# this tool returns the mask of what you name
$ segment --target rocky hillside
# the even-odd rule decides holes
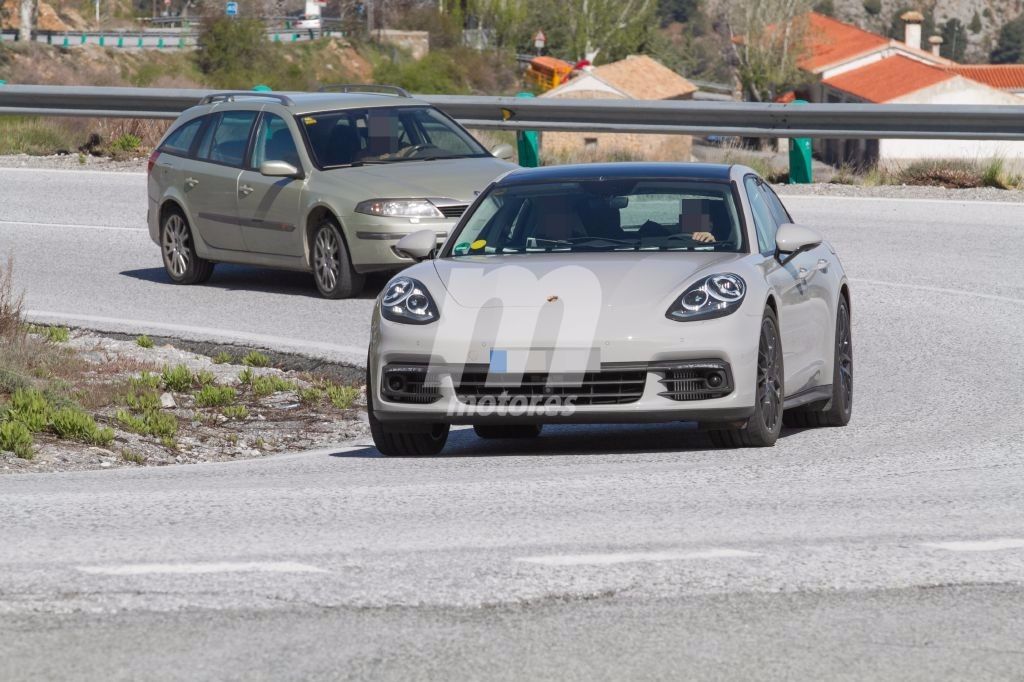
[[[966,38],[966,47],[963,57],[963,61],[980,62],[987,61],[988,56],[997,39],[1000,27],[1024,12],[1024,1],[1020,0],[819,0],[818,7],[831,13],[836,18],[856,24],[867,30],[888,35],[898,21],[899,15],[909,9],[917,9],[926,15],[926,30],[934,26],[933,33],[939,33],[950,21],[958,21],[964,30],[957,34]]]

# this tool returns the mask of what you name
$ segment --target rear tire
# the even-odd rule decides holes
[[[781,338],[777,317],[772,308],[766,308],[760,329],[756,379],[755,411],[743,427],[725,430],[711,430],[709,435],[714,445],[727,448],[748,447],[765,447],[774,445],[781,430],[783,418],[784,380],[784,370]]]
[[[337,223],[332,219],[326,219],[318,225],[313,234],[310,258],[314,279],[321,296],[330,299],[343,299],[358,295],[364,288],[365,276],[355,272],[347,246]]]
[[[196,252],[194,237],[187,219],[181,210],[175,207],[167,210],[161,219],[160,240],[162,259],[166,272],[174,284],[191,285],[208,281],[214,269],[214,263],[200,257]]]
[[[375,447],[383,456],[417,457],[437,455],[444,449],[451,427],[447,424],[436,423],[428,425],[429,431],[421,432],[408,432],[398,424],[385,424],[375,417],[373,406],[373,389],[370,380],[370,372],[367,368],[367,411],[370,428]]]
[[[847,425],[852,415],[853,395],[853,362],[852,329],[850,309],[845,297],[841,297],[837,311],[832,388],[832,398],[824,406],[820,404],[803,406],[786,411],[784,415],[784,422],[786,426],[799,428],[831,426],[838,427]]]
[[[542,424],[480,424],[473,427],[477,436],[484,439],[498,439],[531,438],[539,436],[542,430]]]

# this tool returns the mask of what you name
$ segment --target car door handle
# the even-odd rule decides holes
[[[819,259],[816,264],[814,270],[823,272],[827,273],[830,263],[827,259]]]
[[[239,187],[239,193],[243,196],[247,196],[254,191],[253,187],[247,185],[243,185]]]
[[[193,177],[189,177],[185,179],[185,185],[187,189],[191,189],[198,185],[199,181]]]

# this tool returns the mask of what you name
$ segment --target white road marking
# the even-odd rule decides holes
[[[874,202],[913,203],[935,203],[971,205],[982,205],[1020,208],[1024,205],[1018,202],[1008,201],[975,200],[951,198],[923,198],[901,197],[855,197],[822,195],[788,194],[783,191],[778,192],[779,196],[787,201],[796,201],[805,199],[814,200]]]
[[[1024,299],[1020,299],[992,294],[986,294],[960,289],[954,289],[914,284],[855,278],[850,278],[850,282],[854,283],[910,289],[939,293],[949,295],[964,296],[1020,304],[1024,304]]]
[[[156,333],[165,332],[188,335],[206,340],[214,339],[226,343],[248,342],[268,348],[295,348],[313,351],[341,353],[364,358],[367,351],[366,347],[345,346],[283,337],[187,325],[182,325],[149,321],[47,311],[29,310],[24,313],[30,321],[41,323],[81,324],[85,328],[94,329],[98,331],[122,331],[126,329],[132,333]]]
[[[698,560],[726,558],[744,558],[760,556],[756,553],[731,549],[711,549],[706,550],[683,552],[650,552],[562,555],[552,555],[518,558],[517,561],[550,566],[607,565],[629,563]]]
[[[950,551],[961,552],[980,552],[997,551],[1009,549],[1024,549],[1024,539],[1016,538],[996,538],[996,539],[972,541],[958,541],[927,543],[921,543],[922,546]]]
[[[324,569],[304,564],[292,562],[212,562],[208,563],[179,563],[129,564],[98,566],[77,566],[77,570],[85,573],[97,575],[126,576],[166,574],[193,575],[198,574],[241,572],[293,573],[327,573]]]
[[[123,227],[104,225],[71,224],[57,223],[47,223],[23,221],[0,220],[0,226],[33,227],[70,229],[105,230],[148,232],[147,228]]]

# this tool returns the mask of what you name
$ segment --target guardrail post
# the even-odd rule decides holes
[[[137,42],[137,47],[142,49],[143,45],[143,36],[141,33],[138,37]]]
[[[528,130],[526,131],[517,131],[516,135],[517,137],[518,159],[520,166],[533,168],[539,166],[539,150],[538,135],[537,131]],[[525,92],[520,92],[515,96],[522,98],[530,98],[534,97],[533,93]]]
[[[117,42],[117,47],[119,48],[123,48],[124,46],[124,36],[119,34]]]
[[[178,48],[183,50],[184,46],[184,37],[179,37],[178,42]]]
[[[789,138],[789,184],[807,184],[813,182],[812,150],[811,138],[801,137],[803,138]],[[797,99],[790,105],[806,105],[808,101]]]
[[[280,35],[277,33],[275,33],[273,38],[273,42],[280,42]]]
[[[104,48],[105,44],[105,36],[101,34],[99,37],[99,46]]]
[[[87,42],[87,36],[84,32],[81,36],[80,43],[81,45],[85,45]]]
[[[164,39],[165,38],[161,37],[158,40],[157,49],[161,49],[165,47],[164,43]]]
[[[67,48],[69,47],[69,37],[66,33],[63,38],[63,42],[62,47]]]

